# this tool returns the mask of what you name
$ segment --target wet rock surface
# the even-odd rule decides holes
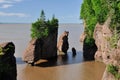
[[[8,42],[0,44],[1,49],[0,62],[0,80],[17,80],[17,72],[16,63],[16,59],[14,55],[15,51],[15,45],[11,42]]]

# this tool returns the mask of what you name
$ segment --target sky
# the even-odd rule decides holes
[[[0,0],[0,23],[31,23],[36,21],[40,16],[41,9],[42,10],[44,10],[46,18],[47,19],[51,19],[51,18],[54,14],[55,16],[59,21],[59,23],[81,23],[81,21],[79,17],[80,15],[80,9],[82,2],[82,0]]]

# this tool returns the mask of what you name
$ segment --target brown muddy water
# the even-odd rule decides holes
[[[82,54],[82,43],[79,42],[79,39],[80,35],[83,31],[83,25],[81,24],[61,24],[59,25],[58,36],[59,37],[61,33],[65,31],[69,31],[69,44],[70,46],[68,52],[66,56],[58,56],[58,58],[56,59],[44,60],[40,60],[38,65],[37,63],[36,66],[32,66],[25,64],[27,63],[22,62],[21,58],[24,51],[27,45],[31,38],[30,37],[30,32],[31,24],[0,24],[0,43],[4,42],[11,41],[14,43],[15,43],[16,49],[15,54],[17,62],[17,80],[101,80],[105,67],[106,66],[102,63],[93,61],[84,61]],[[76,48],[77,54],[76,55],[72,55],[71,48],[74,47]]]
[[[33,67],[29,65],[25,64],[18,64],[18,80],[101,80],[105,67],[106,66],[102,63],[93,61],[84,61],[80,58],[82,57],[80,52],[78,52],[76,56],[72,56],[71,52],[70,54],[69,52],[68,56],[58,56],[58,59],[57,60],[45,61],[47,60],[42,60],[40,61],[42,62],[37,65]]]

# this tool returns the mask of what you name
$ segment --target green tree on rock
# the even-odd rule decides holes
[[[50,20],[46,21],[45,16],[45,14],[43,10],[42,10],[40,15],[40,19],[39,17],[38,20],[36,22],[32,23],[31,33],[31,37],[34,39],[37,39],[46,37],[56,29],[58,28],[58,18],[57,20],[54,16],[52,19],[53,20]]]
[[[43,10],[41,12],[40,19],[41,21],[45,21],[45,14]]]

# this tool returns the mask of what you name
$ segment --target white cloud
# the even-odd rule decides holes
[[[21,2],[23,0],[0,0],[0,3],[10,3]]]
[[[22,13],[12,13],[0,12],[0,16],[6,16],[10,17],[10,16],[23,17],[29,17],[29,15]]]
[[[11,1],[9,0],[0,0],[0,3],[11,3]]]
[[[0,8],[8,8],[14,6],[11,4],[3,4]]]
[[[23,1],[24,0],[0,0],[0,8],[5,8],[3,9],[7,8],[12,7],[15,3]]]

